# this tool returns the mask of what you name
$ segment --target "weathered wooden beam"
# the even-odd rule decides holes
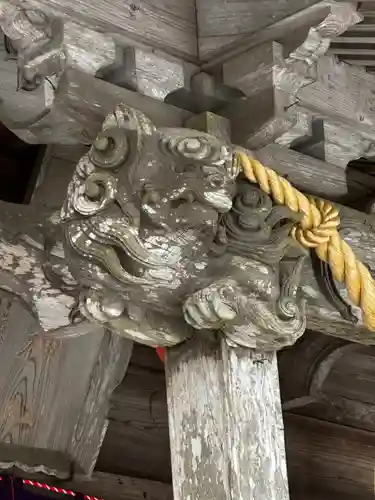
[[[273,142],[277,142],[285,146],[298,146],[302,152],[304,147],[310,155],[344,167],[351,160],[359,157],[372,155],[371,145],[374,138],[371,132],[371,124],[374,120],[372,109],[372,95],[370,88],[373,83],[373,76],[366,73],[363,68],[354,68],[339,62],[332,56],[323,56],[329,47],[330,40],[341,40],[337,36],[362,18],[349,4],[337,4],[332,10],[331,14],[318,26],[310,31],[306,41],[288,55],[280,44],[268,42],[223,63],[223,79],[226,84],[240,88],[247,97],[229,104],[219,112],[231,120],[234,142],[249,147],[258,148]],[[318,45],[316,37],[321,41]]]
[[[261,30],[247,36],[245,35],[238,40],[228,44],[225,48],[217,52],[211,54],[207,61],[203,63],[201,67],[202,71],[213,71],[227,61],[238,56],[263,43],[275,40],[280,41],[287,46],[291,45],[291,49],[295,48],[295,41],[297,45],[303,41],[310,26],[316,25],[324,19],[330,11],[330,4],[324,0],[313,4],[306,8],[298,11],[294,14],[267,26]],[[295,37],[296,31],[300,36]],[[198,20],[198,29],[199,27],[199,18]]]
[[[0,445],[0,470],[10,470],[17,473],[23,473],[32,475],[36,473],[43,475],[53,476],[59,480],[66,480],[71,477],[73,466],[71,459],[67,454],[60,451],[39,448],[36,446],[26,446],[13,443],[6,443],[2,442]]]
[[[304,278],[302,286],[303,295],[307,298],[307,328],[313,331],[317,331],[335,336],[341,337],[345,339],[370,345],[375,343],[375,334],[364,327],[361,318],[361,313],[356,307],[354,310],[359,319],[357,323],[354,324],[344,319],[336,309],[324,298],[318,285],[311,264],[307,263],[304,269]],[[352,247],[357,257],[372,269],[375,269],[375,229],[374,225],[375,221],[374,216],[362,213],[340,205],[341,221],[340,234],[347,243]],[[341,293],[343,297],[347,297],[345,289],[340,287]]]
[[[15,308],[10,310],[8,318],[2,316],[3,341],[0,356],[2,368],[2,376],[0,386],[0,441],[22,446],[61,452],[71,464],[70,468],[54,469],[47,455],[39,455],[44,462],[33,464],[28,462],[28,455],[21,452],[17,455],[20,468],[36,472],[45,469],[59,477],[67,478],[72,471],[91,475],[107,428],[107,412],[109,399],[114,389],[124,376],[131,351],[131,343],[103,331],[92,327],[90,333],[77,338],[62,340],[54,340],[43,334],[35,335],[39,330],[25,331],[20,328],[18,321],[24,319],[25,311]],[[2,455],[2,468],[14,462],[13,455],[8,453]]]
[[[334,165],[276,144],[271,144],[252,153],[260,162],[276,171],[291,181],[295,187],[307,193],[337,202],[345,204],[359,200],[364,197],[371,197],[375,192],[375,178],[364,171],[361,172],[349,166],[345,169],[340,166]]]
[[[231,121],[232,127],[232,141],[243,146],[256,148],[269,143],[291,128],[293,124],[285,115],[285,95],[275,87],[275,73],[274,68],[282,58],[282,46],[275,42],[267,42],[223,64],[223,80],[225,84],[235,87],[242,91],[247,97],[233,102],[219,112]]]
[[[373,50],[375,49],[359,49],[355,46],[351,48],[346,48],[336,47],[334,44],[330,49],[330,53],[339,55],[344,56],[350,55],[355,57],[356,56],[374,56],[375,51]]]
[[[155,1],[150,2],[142,1],[136,4],[128,0],[124,2],[117,0],[113,0],[109,3],[104,0],[100,0],[94,4],[86,0],[65,0],[61,2],[54,0],[38,0],[35,4],[41,9],[77,22],[103,33],[110,34],[123,46],[132,45],[137,42],[158,49],[189,59],[197,59],[195,4],[193,0],[186,0],[182,2],[178,0],[166,1],[162,3]]]
[[[241,348],[230,347],[224,340],[219,341],[204,332],[187,343],[168,350],[167,365],[167,385],[174,493],[175,500],[216,498],[222,500],[234,498],[241,500],[285,500],[289,499],[284,448],[283,427],[280,403],[276,357],[274,353],[268,355]]]
[[[21,7],[9,1],[4,1],[0,9],[0,27],[4,32],[5,40],[0,49],[7,57],[10,50],[13,56],[0,65],[6,77],[1,90],[0,118],[3,123],[26,142],[57,143],[71,144],[89,141],[91,115],[87,120],[87,130],[83,129],[82,117],[92,113],[93,106],[88,105],[83,95],[79,99],[79,116],[73,115],[78,109],[77,103],[71,108],[72,87],[81,85],[76,79],[70,80],[69,69],[76,69],[92,77],[85,84],[84,92],[90,87],[96,87],[97,77],[102,78],[156,99],[163,100],[167,93],[179,87],[189,86],[190,76],[197,68],[192,64],[166,54],[127,45],[119,48],[112,32],[98,32],[98,25],[86,25],[76,8],[72,10],[68,5],[55,5],[51,2],[35,2],[32,7],[26,4]],[[103,118],[109,111],[105,105],[106,98],[102,94],[94,98],[97,113],[101,106],[104,110]],[[135,92],[130,92],[129,97],[133,105],[141,96]],[[126,97],[113,96],[115,100],[110,107],[121,101],[126,101]],[[164,112],[159,106],[158,116],[169,114],[167,105]],[[135,6],[134,16],[141,15],[142,8]],[[178,6],[188,11],[193,5]],[[91,9],[82,5],[87,16]],[[148,99],[149,105],[154,99]],[[159,9],[151,7],[151,11]],[[112,2],[111,7],[117,8]],[[166,126],[170,125],[166,119]]]
[[[69,315],[75,300],[73,296],[65,294],[56,283],[52,283],[44,266],[46,259],[43,234],[48,240],[47,233],[43,233],[44,223],[44,212],[39,208],[3,203],[1,205],[2,225],[0,232],[1,257],[0,286],[4,298],[1,317],[2,342],[0,356],[2,375],[0,382],[0,441],[12,443],[16,445],[58,451],[64,454],[71,462],[74,470],[90,474],[94,467],[107,425],[106,414],[110,395],[125,373],[133,344],[87,322],[73,325]],[[62,254],[58,251],[52,254],[53,265],[65,278],[69,276]],[[48,469],[48,463],[34,465],[39,470],[43,464]],[[56,471],[57,475],[66,474],[66,471]],[[22,466],[22,453],[18,459]],[[26,465],[31,472],[33,465]],[[9,462],[14,461],[9,453]]]
[[[361,44],[365,45],[369,44],[373,44],[375,40],[375,37],[361,37],[363,36],[358,37],[354,37],[350,36],[346,37],[347,36],[341,36],[337,41],[337,43],[344,44]]]
[[[299,495],[303,492],[309,491],[307,498],[313,494],[318,498],[373,499],[374,482],[373,473],[375,461],[375,439],[373,433],[311,418],[288,414],[284,414],[286,447],[288,466],[288,476],[293,498],[301,498]]]
[[[62,76],[55,94],[54,103],[50,111],[41,119],[25,128],[21,125],[13,124],[8,127],[26,142],[41,143],[56,143],[68,145],[77,144],[91,144],[100,130],[103,121],[106,115],[112,111],[118,103],[123,103],[145,112],[158,126],[169,127],[181,127],[192,114],[186,111],[139,93],[119,87],[93,77],[79,70],[72,69],[65,72]]]
[[[150,350],[150,354],[152,354],[161,371],[139,367],[131,362],[123,381],[114,392],[111,397],[111,403],[108,413],[109,425],[97,462],[97,470],[125,475],[146,477],[150,479],[171,483],[171,464],[168,427],[168,418],[164,369],[155,352]]]
[[[326,56],[319,59],[316,65],[317,77],[316,81],[300,87],[295,86],[295,107],[307,110],[309,115],[319,117],[323,124],[324,139],[323,156],[319,155],[320,158],[346,168],[348,161],[362,157],[371,157],[374,137],[371,131],[375,117],[373,111],[373,96],[371,89],[374,84],[374,77],[366,71],[364,67],[353,66],[339,61],[333,56]]]
[[[68,68],[77,68],[93,76],[100,70],[116,62],[116,44],[112,37],[98,32],[73,20],[54,16],[50,11],[39,10],[36,4],[23,3],[21,7],[17,2],[3,1],[0,8],[0,27],[4,36],[0,46],[0,51],[4,54],[1,66],[3,76],[2,80],[0,113],[1,121],[10,129],[22,130],[26,140],[32,141],[32,134],[28,134],[28,126],[40,120],[48,114],[53,104],[55,87],[57,87],[60,75]]]
[[[375,400],[374,396],[375,374],[375,347],[362,345],[314,332],[306,332],[300,342],[288,350],[281,351],[278,356],[280,381],[284,411],[374,432],[375,428]]]
[[[129,47],[123,50],[114,67],[102,72],[102,78],[116,85],[137,91],[141,94],[163,101],[169,93],[179,88],[189,88],[191,75],[198,70],[197,66],[182,60],[158,53],[136,47]]]
[[[97,355],[91,367],[84,396],[76,400],[79,407],[79,415],[74,423],[74,427],[67,448],[68,454],[73,458],[76,472],[80,472],[89,475],[93,472],[108,425],[107,415],[110,398],[115,388],[122,380],[126,372],[132,350],[133,343],[109,332],[105,332],[102,336]]]
[[[69,313],[74,302],[74,298],[63,293],[51,284],[46,277],[43,266],[45,260],[42,234],[47,215],[40,210],[36,211],[31,210],[26,206],[1,202],[0,207],[2,222],[0,229],[0,238],[1,256],[0,260],[2,289],[9,292],[20,299],[39,322],[45,331],[56,329],[60,327],[70,325]],[[67,268],[60,255],[57,251],[53,257],[55,265],[68,275]]]
[[[328,6],[317,0],[292,1],[285,4],[268,1],[261,4],[256,0],[244,1],[230,3],[223,1],[213,1],[197,0],[198,39],[199,55],[201,60],[206,61],[218,56],[219,50],[223,53],[243,43],[243,51],[252,38],[256,44],[257,37],[259,43],[264,40],[265,32],[273,40],[279,39],[289,27],[298,28],[298,21],[302,20],[303,24],[314,23],[322,14],[323,10],[328,10]]]
[[[173,494],[171,485],[145,479],[120,475],[106,473],[95,471],[91,477],[77,477],[72,481],[63,481],[58,483],[59,487],[64,488],[87,495],[94,497],[102,498],[106,500],[173,500]]]

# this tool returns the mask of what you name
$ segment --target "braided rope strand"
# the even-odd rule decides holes
[[[258,161],[250,157],[242,151],[236,151],[235,156],[236,161],[249,181],[255,183],[277,203],[286,206],[295,212],[300,212],[304,214],[303,218],[291,229],[291,236],[305,248],[314,249],[320,259],[328,263],[332,271],[333,277],[339,282],[345,284],[350,299],[355,305],[360,307],[363,312],[363,320],[366,327],[371,331],[375,331],[375,281],[367,267],[356,257],[352,249],[340,236],[338,230],[340,222],[340,217],[338,209],[326,201],[305,195],[298,190],[286,179],[273,170],[263,165]]]

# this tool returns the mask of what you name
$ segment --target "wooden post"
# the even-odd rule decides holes
[[[168,350],[167,363],[167,388],[174,494],[175,500],[205,500],[209,499],[224,500],[285,500],[289,499],[277,364],[275,353],[261,353],[249,349],[230,346],[224,338],[220,340],[205,331],[186,343]]]

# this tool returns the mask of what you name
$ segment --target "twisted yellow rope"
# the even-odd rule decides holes
[[[301,212],[305,215],[300,222],[293,227],[291,234],[296,241],[306,248],[314,249],[320,259],[328,263],[337,282],[345,283],[351,301],[362,309],[364,325],[371,330],[375,332],[375,282],[366,266],[357,259],[352,249],[340,236],[338,232],[340,221],[339,211],[329,202],[306,196],[291,185],[289,181],[282,177],[273,170],[264,166],[259,162],[249,157],[239,150],[236,154],[236,160],[247,178],[252,182],[258,184],[263,191],[272,197],[276,203],[285,205],[295,212]]]

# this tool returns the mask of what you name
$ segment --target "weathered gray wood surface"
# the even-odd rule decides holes
[[[100,130],[105,117],[115,109],[116,105],[122,102],[143,112],[149,117],[156,126],[173,127],[181,127],[191,115],[191,113],[130,90],[125,89],[95,78],[79,70],[72,69],[65,72],[61,78],[55,96],[54,103],[49,113],[41,119],[27,128],[12,128],[13,132],[26,142],[35,143],[50,143],[67,145],[86,144],[91,144]]]
[[[62,1],[54,0],[38,0],[38,5],[57,14],[64,15],[78,21],[85,23],[93,29],[112,35],[123,45],[130,45],[135,42],[139,42],[191,59],[195,59],[197,54],[195,10],[194,0],[165,0],[161,2],[156,0],[148,1],[142,0],[137,2],[114,0],[109,1],[101,0],[94,3],[87,0],[66,0]]]
[[[160,430],[166,430],[168,435],[167,423],[168,415],[166,399],[165,376],[163,366],[157,357],[156,352],[152,351],[160,366],[160,370],[141,367],[135,363],[133,357],[123,381],[114,392],[111,398],[111,406],[107,417],[114,421],[138,425],[141,429],[142,423],[146,429],[151,423],[160,426]]]
[[[225,50],[227,46],[240,41],[247,36],[262,30],[266,27],[286,18],[301,10],[307,8],[315,3],[319,0],[305,0],[301,1],[297,0],[287,1],[284,0],[276,2],[271,0],[259,2],[258,0],[227,1],[223,0],[197,0],[198,35],[200,59],[204,60],[215,55],[220,50]]]
[[[69,313],[74,302],[74,298],[64,294],[47,279],[43,270],[44,255],[40,228],[45,220],[46,215],[43,211],[30,209],[25,205],[0,202],[0,209],[2,216],[2,224],[0,228],[0,243],[1,255],[0,260],[1,288],[7,290],[16,295],[22,300],[24,304],[39,321],[42,328],[46,331],[56,330],[61,327],[70,326]],[[64,275],[68,275],[66,264],[61,258],[61,254],[57,253],[53,257],[54,263]]]
[[[359,25],[350,29],[348,33],[343,36],[343,40],[341,44],[341,36],[337,41],[337,43],[331,48],[331,52],[340,55],[340,58],[346,62],[351,60],[356,64],[367,65],[362,62],[365,56],[370,56],[368,69],[369,71],[373,70],[373,56],[374,54],[371,43],[373,43],[374,26],[373,22],[374,14],[374,3],[367,0],[359,4],[358,8],[364,17],[363,22]]]
[[[34,301],[38,299],[47,307],[38,309],[39,319],[43,319],[44,328],[58,327],[63,315],[53,307],[52,299],[57,300],[62,293],[48,285],[41,267],[44,256],[39,241],[28,247],[26,242],[21,240],[19,245],[14,245],[14,255],[2,253],[2,287],[7,283],[5,273],[7,266],[16,271],[20,283],[11,282],[9,288],[22,299],[11,293],[2,294],[0,327],[1,335],[0,362],[1,366],[0,381],[0,441],[17,445],[60,451],[72,462],[74,470],[90,474],[94,467],[107,425],[106,421],[109,399],[116,385],[122,380],[131,354],[132,343],[105,332],[100,328],[90,325],[87,335],[63,339],[64,334],[54,332],[53,338],[44,332],[31,307],[27,306],[28,294],[22,295],[25,278],[29,279]],[[45,210],[61,206],[63,191],[56,188],[56,181],[69,180],[64,171],[69,162],[57,158],[49,151],[46,157],[46,186],[40,186],[41,192],[35,194],[31,207],[13,207],[8,204],[2,206],[2,215],[6,220],[12,233],[21,233],[27,228],[30,233],[30,238],[34,236],[33,226]],[[57,170],[50,178],[49,163],[60,166],[61,179]],[[37,293],[38,286],[47,294],[46,299]],[[66,303],[66,317],[71,306]],[[75,333],[86,326],[81,323]],[[1,245],[6,245],[4,234]]]
[[[16,470],[18,474],[25,474],[26,477],[40,474],[41,478],[51,476],[60,480],[68,480],[71,476],[73,465],[71,458],[66,453],[44,448],[37,448],[34,446],[27,446],[10,443],[0,443],[0,470]]]
[[[248,98],[230,104],[220,112],[231,119],[233,130],[233,140],[242,145],[255,148],[261,147],[275,141],[287,146],[297,143],[302,152],[305,147],[311,155],[343,167],[351,160],[363,156],[372,156],[373,137],[369,126],[374,120],[372,87],[375,80],[362,68],[355,68],[343,63],[339,63],[334,57],[325,55],[329,47],[329,42],[337,37],[349,27],[359,22],[361,18],[352,4],[333,4],[332,13],[309,34],[304,43],[294,50],[288,55],[288,49],[275,42],[264,43],[225,62],[223,66],[223,81],[242,90]],[[316,36],[322,41],[320,45],[313,42]],[[251,120],[245,118],[251,115],[256,117]]]
[[[173,500],[172,485],[148,480],[135,478],[127,476],[103,473],[104,472],[95,472],[91,478],[87,478],[81,477],[69,482],[64,481],[58,484],[60,487],[107,500]]]
[[[190,88],[190,79],[192,74],[198,71],[198,67],[191,63],[154,51],[147,50],[137,47],[127,47],[122,54],[118,56],[118,60],[114,66],[109,68],[101,73],[101,78],[116,85],[137,91],[141,94],[149,96],[162,101],[171,92],[179,88],[185,87]]]
[[[345,204],[363,200],[363,197],[370,197],[375,191],[375,179],[372,175],[366,174],[366,171],[360,172],[349,166],[345,168],[319,160],[276,144],[272,144],[254,152],[254,156],[263,164],[273,169],[290,180],[294,186],[304,192],[336,202]]]
[[[167,405],[164,368],[155,351],[136,344],[125,378],[112,395],[110,408],[108,413],[109,425],[99,456],[97,464],[98,470],[139,477],[144,477],[170,483],[171,479],[171,471]]]
[[[297,415],[285,414],[285,432],[289,482],[293,497],[299,499],[313,497],[326,499],[330,498],[348,500],[354,500],[355,498],[372,499],[374,479],[373,475],[375,460],[375,437],[373,433]]]
[[[93,331],[88,335],[69,340],[49,341],[47,337],[35,336],[30,344],[29,338],[24,337],[21,346],[14,344],[14,334],[19,328],[18,319],[23,316],[18,315],[4,333],[1,355],[2,373],[0,391],[1,402],[0,423],[0,440],[5,442],[63,452],[70,457],[76,471],[81,471],[90,474],[94,467],[106,428],[106,414],[109,398],[113,390],[125,372],[127,363],[126,356],[130,354],[127,342],[100,331]]]
[[[302,339],[292,349],[283,351],[279,355],[279,368],[281,389],[283,397],[283,410],[296,414],[308,416],[331,422],[375,432],[375,399],[373,395],[375,388],[375,348],[352,343],[328,336],[310,332],[306,332]]]
[[[0,94],[2,98],[0,108],[0,113],[4,122],[4,116],[11,116],[15,122],[26,122],[31,120],[38,115],[45,105],[45,91],[44,86],[41,86],[33,92],[28,92],[21,89],[17,89],[17,62],[15,58],[10,58],[5,48],[3,37],[0,41]]]
[[[276,40],[283,44],[287,50],[291,50],[304,40],[310,27],[316,25],[324,19],[330,10],[330,5],[324,0],[312,4],[305,9],[299,10],[294,14],[285,18],[270,24],[261,30],[251,34],[240,37],[237,41],[230,43],[224,48],[218,51],[213,51],[211,55],[207,56],[207,62],[204,62],[201,67],[203,71],[210,70],[219,67],[222,63],[247,51],[265,42]]]
[[[372,132],[372,127],[375,120],[372,89],[375,81],[374,76],[366,72],[364,68],[351,66],[347,64],[338,62],[336,58],[328,55],[320,59],[317,64],[317,81],[302,88],[296,93],[298,107],[307,110],[310,116],[317,116],[322,120],[324,140],[320,151],[312,150],[310,154],[345,168],[348,162],[362,156],[367,157],[372,155],[374,136]]]
[[[285,431],[288,444],[287,466],[289,464],[290,495],[293,500],[353,500],[357,498],[371,498],[369,488],[374,456],[373,433],[365,433],[365,442],[361,439],[362,433],[343,425],[334,425],[309,418],[303,418],[287,413],[285,424]],[[130,366],[128,382],[124,381],[115,392],[113,399],[113,413],[110,411],[110,418],[116,418],[119,426],[121,419],[126,426],[131,422],[147,422],[148,428],[160,429],[161,424],[167,425],[167,416],[162,417],[165,407],[158,395],[162,389],[163,374],[158,369],[162,366],[152,348],[135,348],[133,365],[134,375]],[[287,387],[290,391],[296,386],[303,386],[305,382],[304,376],[298,369],[296,365],[306,366],[307,377],[311,368],[306,357],[302,357],[298,345],[281,353],[281,360],[286,354],[291,378]],[[312,335],[310,345],[312,351],[317,344],[313,358],[326,349],[330,342],[343,345],[343,341],[322,335]],[[145,438],[136,450],[139,457],[147,457],[150,452],[150,444]],[[123,442],[121,466],[125,468],[131,466],[131,459],[127,452],[127,444]],[[355,390],[356,383],[353,373],[349,367],[345,374],[341,372],[348,384]],[[358,374],[364,383],[370,380],[365,373],[371,367],[370,362]],[[217,385],[211,384],[204,395],[206,401],[210,394],[217,391]],[[139,390],[131,380],[135,375],[136,371],[141,378]],[[181,392],[176,401],[186,400],[185,392]],[[157,395],[150,399],[150,392],[153,385]],[[373,394],[373,389],[366,389],[366,395]],[[325,340],[325,344],[319,345],[318,338]],[[183,358],[191,358],[191,353],[185,353]],[[194,394],[190,385],[184,389]],[[141,365],[147,370],[140,375]],[[284,366],[282,361],[280,370],[282,376]],[[153,451],[154,460],[161,460],[156,455]],[[348,480],[351,484],[345,491]],[[369,349],[362,346],[356,346],[361,349]],[[344,390],[342,378],[340,387]],[[211,438],[217,440],[217,433]],[[197,468],[203,464],[197,462]],[[347,377],[353,377],[350,382]],[[152,421],[153,414],[156,421]]]
[[[93,471],[108,425],[107,415],[109,404],[109,399],[114,389],[122,380],[126,372],[132,349],[132,343],[109,332],[105,332],[100,344],[97,357],[92,365],[84,397],[79,402],[80,408],[68,448],[69,455],[74,457],[75,462],[85,474]],[[79,354],[83,355],[84,351]],[[70,352],[67,356],[71,356]]]
[[[246,349],[228,347],[224,341],[220,344],[202,332],[202,334],[186,344],[169,350],[167,360],[167,387],[174,494],[175,500],[193,498],[197,500],[211,498],[222,500],[231,499],[284,500],[289,499],[284,450],[283,429],[277,371],[276,356],[259,354]]]

